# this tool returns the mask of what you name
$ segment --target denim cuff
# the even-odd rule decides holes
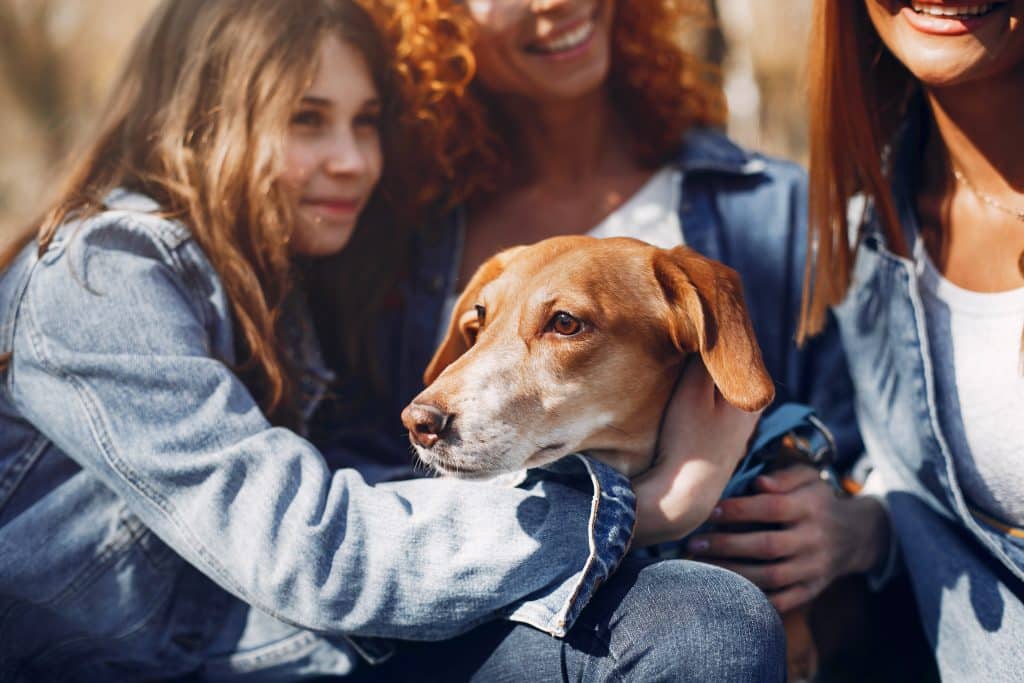
[[[636,499],[627,477],[609,466],[581,454],[574,454],[549,465],[542,469],[543,474],[528,474],[528,478],[535,476],[552,477],[570,481],[577,485],[586,485],[586,477],[592,490],[591,509],[587,527],[589,552],[580,570],[544,596],[537,596],[516,606],[508,616],[509,620],[524,623],[559,638],[564,637],[601,584],[615,571],[628,551],[636,520]]]

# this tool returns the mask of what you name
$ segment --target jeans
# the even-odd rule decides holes
[[[629,558],[590,601],[565,639],[560,640],[527,626],[494,621],[453,639],[439,642],[404,642],[392,658],[379,666],[359,668],[352,680],[359,682],[409,680],[424,681],[469,681],[491,683],[533,681],[672,681],[757,682],[782,681],[785,677],[784,637],[778,615],[760,590],[739,576],[713,566],[681,560],[649,561]]]

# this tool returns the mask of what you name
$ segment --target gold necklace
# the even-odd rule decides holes
[[[954,167],[952,170],[954,177],[966,187],[979,200],[985,204],[1001,212],[1012,216],[1019,221],[1024,222],[1024,210],[1018,210],[1007,206],[999,202],[992,196],[978,189],[959,169]],[[1018,255],[1018,268],[1022,277],[1024,277],[1024,250]],[[1024,344],[1024,338],[1021,343]]]

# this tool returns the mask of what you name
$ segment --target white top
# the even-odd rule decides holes
[[[678,206],[681,181],[680,172],[674,165],[666,165],[653,174],[641,188],[586,234],[596,237],[632,237],[662,248],[672,248],[683,244],[683,235],[678,214]]]
[[[981,293],[960,288],[943,277],[933,264],[919,238],[914,248],[933,359],[940,415],[947,419],[943,429],[948,434],[960,485],[966,497],[974,506],[1008,524],[1024,528],[1024,379],[1020,367],[1021,337],[1024,324],[1024,288],[995,293]]]

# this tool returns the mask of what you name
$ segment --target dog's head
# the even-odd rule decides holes
[[[634,239],[563,236],[501,252],[480,267],[457,302],[445,338],[423,376],[427,386],[401,414],[420,459],[441,473],[466,478],[482,478],[543,464],[583,450],[632,476],[652,463],[661,414],[686,356],[698,352],[724,399],[743,410],[755,411],[769,404],[775,394],[743,303],[740,280],[734,271],[683,246],[667,251]]]

